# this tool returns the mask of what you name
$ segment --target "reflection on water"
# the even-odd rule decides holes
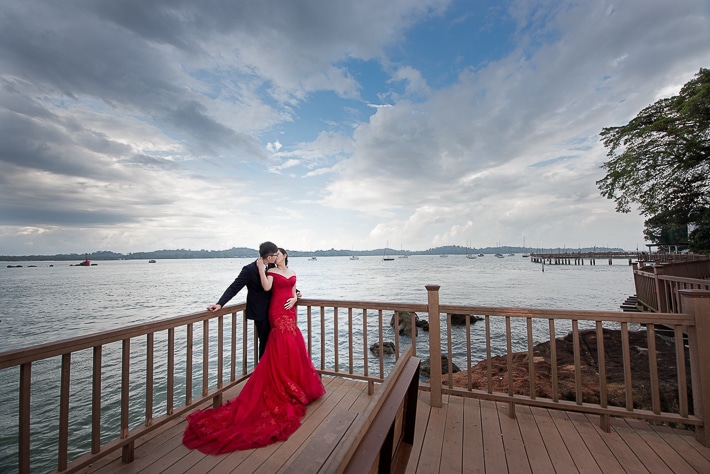
[[[217,259],[213,260],[162,260],[149,265],[147,261],[98,262],[95,267],[70,267],[68,262],[41,262],[34,268],[0,268],[0,352],[18,348],[199,311],[215,302],[249,259]],[[621,260],[612,266],[546,266],[544,273],[538,265],[520,257],[467,259],[463,256],[441,259],[437,256],[414,256],[385,263],[378,257],[350,260],[346,257],[322,258],[314,262],[301,257],[289,259],[298,276],[298,288],[306,298],[427,303],[426,284],[439,284],[441,304],[571,309],[618,310],[620,303],[634,292],[631,269]],[[32,472],[44,472],[56,468],[56,459],[60,358],[33,363],[31,404],[32,440]],[[90,449],[92,350],[73,354],[70,390],[70,460]],[[17,471],[18,406],[19,368],[0,370],[0,473]],[[119,434],[122,344],[116,342],[103,348],[101,438],[103,443]],[[146,339],[131,339],[130,408],[130,428],[140,426],[144,416]],[[354,341],[353,371],[363,372],[366,347],[363,346],[362,311],[353,310],[353,335],[348,334],[347,315],[339,314],[338,339],[339,370],[349,371],[348,349],[349,337]],[[166,413],[167,360],[162,356],[167,346],[167,331],[155,334],[154,417]],[[174,406],[184,404],[186,332],[183,327],[175,331],[175,383],[178,388]],[[202,324],[194,326],[193,396],[198,396],[202,389]],[[452,359],[461,369],[467,366],[465,326],[452,328]],[[484,321],[471,325],[472,364],[486,357]],[[504,318],[491,318],[492,355],[502,355],[506,350]],[[511,321],[513,351],[527,350],[527,327],[523,321]],[[533,343],[549,340],[548,320],[533,320]],[[326,325],[326,365],[331,369],[335,353],[333,327]],[[368,346],[376,341],[380,329],[376,312],[368,312]],[[210,343],[209,370],[211,388],[216,384],[217,343]],[[383,340],[395,341],[394,329],[388,325],[393,312],[384,312],[382,326]],[[321,335],[320,316],[314,307],[312,326],[314,347],[319,347]],[[253,352],[253,328],[249,323],[247,336],[241,334],[241,317],[236,329],[238,347],[245,336],[249,342],[249,358]],[[417,354],[428,354],[429,334],[418,330]],[[368,373],[380,375],[379,361],[368,353]],[[569,324],[556,323],[557,337],[569,333]],[[299,325],[306,336],[307,327],[304,309],[299,312]],[[312,354],[316,368],[322,365],[320,350]],[[241,351],[237,351],[237,373],[242,369]],[[394,355],[385,361],[385,374],[394,362]],[[333,308],[326,308],[325,321],[332,320]],[[225,331],[231,331],[231,318],[224,318]],[[442,332],[442,351],[447,347],[447,334]],[[399,336],[402,346],[412,342],[407,336]],[[244,301],[246,292],[237,296],[231,303]],[[217,332],[215,321],[209,328],[211,335]],[[224,359],[225,371],[229,371],[231,360]],[[442,314],[442,329],[446,320]]]

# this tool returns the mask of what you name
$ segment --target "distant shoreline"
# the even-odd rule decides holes
[[[0,255],[0,261],[8,262],[27,261],[82,261],[86,258],[93,261],[128,260],[159,259],[195,259],[218,258],[255,258],[259,255],[257,250],[243,247],[225,250],[163,250],[123,254],[110,251],[101,251],[82,254],[73,253],[69,254],[12,256]],[[555,252],[560,253],[567,252],[571,254],[582,252],[619,252],[625,250],[618,248],[591,247],[574,249],[514,247],[509,246],[478,248],[459,246],[444,246],[421,251],[399,250],[387,248],[368,250],[328,250],[306,251],[289,250],[289,256],[296,257],[382,256],[385,252],[390,255],[465,255],[469,253],[479,253],[492,255],[498,253],[511,254],[518,254],[534,252],[543,253]]]

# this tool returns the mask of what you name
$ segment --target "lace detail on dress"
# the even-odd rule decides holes
[[[284,314],[275,318],[271,322],[271,331],[275,331],[279,332],[283,334],[288,334],[295,335],[297,332],[300,333],[300,329],[297,327],[295,316],[287,314]]]

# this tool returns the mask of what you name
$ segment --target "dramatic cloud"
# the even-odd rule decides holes
[[[598,141],[601,128],[625,123],[647,104],[676,93],[702,67],[710,67],[710,5],[702,0],[562,1],[497,1],[398,0],[393,2],[312,0],[243,2],[33,0],[0,2],[0,254],[44,254],[106,250],[125,252],[170,248],[217,249],[257,245],[266,238],[292,249],[377,248],[385,244],[414,250],[449,244],[481,247],[501,244],[558,247],[609,245],[630,249],[643,245],[642,216],[618,214],[596,187],[607,152]]]

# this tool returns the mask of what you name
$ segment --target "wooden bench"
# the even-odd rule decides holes
[[[363,412],[345,411],[334,412],[323,426],[315,433],[285,472],[289,474],[316,473],[348,473],[359,474],[369,472],[387,473],[394,472],[403,472],[406,467],[414,440],[416,417],[420,359],[412,356],[411,347],[400,358],[391,372],[376,392]]]

